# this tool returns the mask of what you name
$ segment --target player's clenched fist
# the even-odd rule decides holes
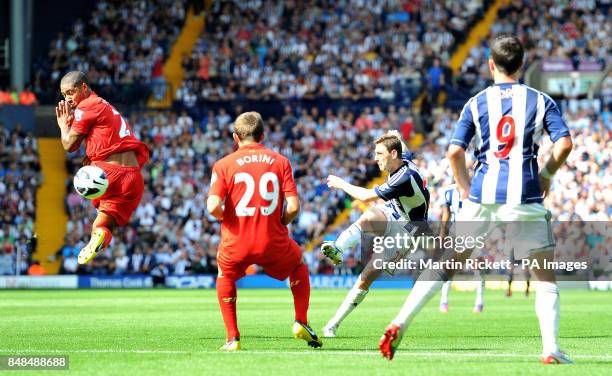
[[[327,183],[328,187],[342,189],[342,188],[345,183],[344,179],[334,175],[329,175],[327,178]]]

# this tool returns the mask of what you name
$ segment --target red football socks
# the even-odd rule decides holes
[[[234,281],[226,277],[218,277],[216,281],[216,285],[218,300],[226,329],[228,341],[235,337],[240,339],[240,334],[238,330],[237,323],[236,304],[237,296],[236,285]]]
[[[307,312],[309,307],[310,289],[309,273],[306,265],[302,263],[301,265],[294,269],[290,276],[290,285],[294,300],[295,314],[295,319],[307,325]]]
[[[107,227],[101,226],[96,227],[104,232],[104,240],[102,249],[106,249],[107,247],[110,243],[113,237],[112,233]]]

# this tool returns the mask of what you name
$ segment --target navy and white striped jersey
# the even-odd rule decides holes
[[[540,141],[545,130],[553,142],[562,137],[570,135],[569,130],[562,118],[556,103],[546,94],[525,85],[514,83],[505,83],[492,85],[470,99],[463,108],[450,143],[466,148],[475,136],[477,163],[471,185],[469,199],[474,202],[485,204],[518,204],[542,202],[538,173],[537,155]]]
[[[444,189],[444,198],[445,204],[448,208],[450,212],[450,222],[455,222],[457,215],[462,205],[461,197],[457,189],[456,184],[452,184]]]
[[[399,221],[401,219],[413,221],[426,221],[430,197],[426,181],[416,165],[408,158],[412,155],[408,153],[403,153],[402,158],[404,165],[388,176],[387,182],[374,188],[376,194],[386,202],[385,204],[395,212]]]

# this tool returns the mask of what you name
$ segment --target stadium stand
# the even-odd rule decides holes
[[[89,79],[98,87],[98,93],[112,102],[136,104],[145,104],[149,94],[153,89],[164,90],[165,81],[162,72],[163,63],[184,22],[188,2],[179,0],[159,0],[148,2],[134,0],[124,1],[109,0],[97,2],[95,11],[85,20],[78,20],[71,25],[72,29],[59,33],[50,45],[48,58],[35,74],[34,83],[34,91],[43,103],[54,103],[58,97],[57,88],[62,74],[69,70],[79,70],[88,72]]]
[[[315,6],[276,2],[214,2],[206,19],[206,29],[190,55],[183,55],[184,82],[176,90],[175,111],[132,112],[129,123],[153,151],[152,160],[144,169],[147,191],[131,225],[117,232],[111,248],[86,269],[77,269],[74,257],[88,236],[94,211],[71,187],[70,178],[66,184],[66,210],[69,216],[64,247],[58,250],[63,273],[151,273],[158,275],[216,271],[215,256],[219,225],[207,214],[204,205],[212,163],[232,150],[230,125],[236,113],[261,106],[267,109],[267,144],[291,158],[303,205],[302,212],[290,229],[299,244],[322,235],[338,213],[352,203],[340,192],[329,192],[324,177],[331,172],[352,178],[355,184],[365,184],[380,174],[371,160],[371,140],[389,129],[399,129],[408,140],[417,126],[409,104],[419,92],[447,91],[447,106],[438,108],[434,100],[429,103],[432,108],[432,130],[425,135],[425,143],[416,151],[415,162],[424,170],[432,192],[431,220],[439,218],[440,188],[452,182],[444,155],[460,103],[490,83],[485,61],[489,54],[486,40],[471,50],[458,75],[453,78],[447,65],[450,54],[491,3],[486,1],[424,2],[418,7],[391,2],[386,6],[363,0],[349,7],[347,2],[319,3]],[[555,190],[546,202],[557,219],[610,220],[610,104],[612,100],[612,79],[609,75],[592,99],[601,101],[603,112],[591,104],[563,106],[565,117],[572,130],[576,148],[560,172]],[[572,56],[601,58],[610,37],[599,33],[610,28],[607,7],[599,2],[577,2],[560,5],[545,2],[536,4],[551,23],[538,23],[540,13],[520,11],[523,2],[515,1],[500,10],[492,31],[520,33],[528,48],[528,63],[547,56],[538,36],[554,34],[557,48]],[[304,253],[312,273],[355,273],[360,270],[356,255],[349,255],[345,268],[334,269],[315,252]],[[179,2],[168,2],[177,13],[175,22],[169,22],[164,55],[180,24]],[[67,168],[71,174],[80,166],[82,153],[70,157]],[[111,2],[96,13],[116,20]],[[112,78],[94,81],[94,86],[110,82],[106,87],[122,86]],[[579,14],[599,25],[591,28],[571,15]],[[55,55],[69,40],[62,36],[51,51]],[[149,66],[156,47],[143,54]],[[54,73],[69,67],[54,62]],[[360,212],[356,207],[349,216],[353,221]],[[340,227],[327,237],[335,237]],[[161,11],[152,5],[151,12]],[[545,143],[543,153],[551,146]]]
[[[489,2],[471,1],[445,2],[429,1],[413,3],[367,1],[347,2],[278,2],[272,1],[250,2],[217,2],[213,3],[206,20],[206,29],[190,55],[183,56],[185,79],[176,92],[176,105],[191,112],[194,117],[199,118],[198,104],[213,105],[220,101],[259,101],[269,102],[274,99],[315,101],[315,99],[356,101],[370,99],[378,101],[407,104],[429,83],[436,88],[440,81],[441,68],[432,69],[437,58],[444,62],[472,25],[482,14]]]
[[[491,35],[502,33],[517,34],[523,42],[526,51],[525,66],[529,67],[535,62],[544,60],[561,61],[568,60],[576,71],[583,64],[592,64],[602,71],[609,60],[612,25],[609,15],[610,9],[608,2],[592,1],[559,2],[549,0],[536,2],[524,0],[510,2],[499,9],[496,20],[489,30]],[[458,75],[451,80],[446,88],[449,96],[447,105],[455,109],[460,109],[468,98],[485,88],[491,81],[486,62],[489,53],[488,38],[484,38],[478,46],[472,48]]]
[[[36,191],[42,181],[40,170],[37,139],[30,133],[24,133],[19,126],[10,132],[4,125],[0,123],[0,224],[0,275],[26,274],[28,269],[32,251],[35,246],[34,229]]]

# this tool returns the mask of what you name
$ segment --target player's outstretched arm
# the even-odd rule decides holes
[[[465,148],[454,144],[450,144],[447,154],[454,176],[455,181],[462,200],[467,198],[469,194],[471,186],[469,175],[466,165],[465,152]]]
[[[221,197],[216,195],[210,195],[207,200],[207,209],[210,214],[220,221],[224,220],[223,219],[223,206]]]
[[[291,196],[286,198],[286,204],[282,214],[281,221],[282,225],[287,225],[293,221],[298,214],[300,209],[300,205],[299,200],[297,196]]]
[[[327,179],[327,184],[330,188],[334,188],[341,189],[348,194],[354,198],[365,202],[374,200],[379,198],[374,189],[369,189],[353,185],[347,182],[343,179],[337,176],[333,175],[329,175]]]
[[[550,179],[566,160],[573,147],[573,143],[570,136],[560,137],[555,143],[554,141],[552,154],[540,172],[540,184],[543,197],[547,197],[550,187]]]
[[[71,110],[65,101],[60,101],[55,109],[58,126],[60,129],[62,146],[66,151],[73,152],[79,148],[84,136],[76,132],[71,130],[71,125],[74,120],[74,116]]]

